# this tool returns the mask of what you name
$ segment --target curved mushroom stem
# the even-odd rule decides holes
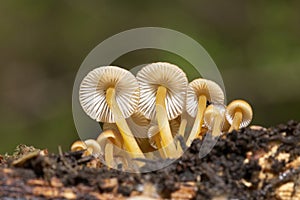
[[[192,142],[197,136],[201,131],[201,129],[203,122],[203,118],[204,112],[206,107],[207,99],[205,95],[200,95],[198,101],[198,109],[194,124],[192,128],[191,132],[187,140],[187,146],[190,146]]]
[[[163,86],[159,86],[157,91],[156,98],[156,113],[158,125],[160,132],[161,139],[163,148],[165,148],[168,157],[171,158],[177,157],[175,144],[173,142],[174,140],[171,132],[169,123],[166,110],[165,107],[165,101],[167,93],[167,89]]]
[[[129,127],[128,126],[126,121],[116,101],[115,96],[115,88],[111,87],[109,87],[106,91],[106,100],[116,120],[116,124],[118,127],[122,137],[123,137],[124,144],[125,148],[129,151],[132,157],[135,157],[144,158],[144,156],[135,139]]]
[[[230,128],[228,132],[230,132],[234,130],[238,130],[242,121],[243,115],[241,110],[239,109],[237,109],[234,115],[234,116],[231,127]]]

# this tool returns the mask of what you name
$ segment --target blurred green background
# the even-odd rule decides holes
[[[238,98],[246,99],[252,104],[254,111],[254,119],[252,124],[258,124],[268,126],[293,119],[300,120],[300,11],[300,1],[246,1],[233,0],[228,1],[218,0],[192,1],[177,0],[169,1],[70,1],[47,0],[41,1],[0,1],[0,86],[1,90],[0,107],[1,112],[0,121],[0,153],[12,152],[17,144],[23,143],[56,152],[59,144],[66,151],[72,142],[78,138],[73,122],[71,102],[73,82],[80,64],[88,53],[99,43],[112,35],[131,28],[150,26],[164,27],[176,30],[186,34],[199,42],[208,52],[216,63],[223,77],[228,101]],[[126,54],[114,63],[124,66],[132,66],[157,60],[166,60],[180,65],[183,61],[177,56],[154,50],[143,50]]]

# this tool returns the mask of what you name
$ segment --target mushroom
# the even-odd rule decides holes
[[[85,153],[84,151],[83,156],[93,155],[97,157],[98,156],[101,154],[101,150],[100,146],[95,140],[91,139],[88,139],[84,141],[75,141],[72,145],[71,147],[71,151],[76,151],[85,150]]]
[[[137,74],[137,79],[140,85],[140,101],[139,108],[145,117],[149,119],[154,119],[156,118],[158,125],[163,147],[167,147],[166,151],[169,157],[175,157],[174,152],[176,152],[176,148],[174,143],[172,134],[170,129],[169,120],[175,119],[177,117],[182,113],[184,105],[187,86],[188,82],[185,74],[178,66],[168,63],[162,62],[158,62],[147,65],[140,70]]]
[[[253,115],[252,109],[251,107],[246,101],[242,100],[234,100],[227,106],[226,113],[226,118],[231,126],[228,132],[230,132],[234,130],[239,130],[237,129],[241,128],[245,127],[249,125],[252,119]]]
[[[131,116],[137,108],[139,99],[139,86],[135,77],[128,71],[119,67],[111,66],[104,66],[95,69],[88,73],[86,77],[81,82],[79,94],[80,102],[83,109],[91,118],[97,121],[111,123],[116,123],[119,129],[124,142],[124,147],[134,157],[144,157],[125,119]]]
[[[114,148],[116,151],[115,145],[121,149],[122,148],[123,140],[120,133],[117,128],[115,124],[104,123],[103,127],[104,131],[98,136],[97,141],[99,144],[104,154],[104,158],[106,163],[109,167],[113,167],[114,159],[113,161],[114,155]]]
[[[189,136],[188,137],[187,142],[187,146],[190,146],[192,142],[197,136],[201,131],[201,129],[203,122],[203,117],[205,109],[206,109],[207,101],[211,103],[218,103],[223,104],[224,102],[224,94],[222,90],[219,85],[214,82],[213,81],[199,78],[192,81],[189,85],[187,95],[187,101],[186,105],[188,114],[195,118],[195,120],[191,131]]]
[[[221,104],[211,104],[206,108],[204,116],[204,124],[209,128],[207,129],[212,131],[212,136],[216,137],[219,136],[220,136],[222,129],[224,121],[225,115],[225,106]]]

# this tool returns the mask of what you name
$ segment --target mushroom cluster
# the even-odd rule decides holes
[[[100,156],[109,167],[117,167],[121,162],[124,167],[134,164],[141,166],[142,162],[137,161],[145,158],[149,159],[162,158],[176,158],[183,154],[185,146],[190,146],[195,138],[202,138],[205,133],[217,137],[224,133],[248,126],[252,118],[252,110],[250,105],[242,100],[232,101],[228,106],[224,106],[224,93],[218,84],[212,81],[201,78],[196,79],[189,83],[186,75],[181,68],[173,64],[162,62],[147,64],[135,76],[130,72],[122,68],[114,66],[103,66],[95,69],[88,73],[81,82],[79,94],[80,104],[87,115],[98,122],[103,122],[103,132],[99,134],[98,138],[74,142],[71,151],[86,150],[85,155],[93,155]]]

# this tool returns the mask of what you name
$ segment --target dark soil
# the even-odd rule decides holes
[[[196,139],[182,157],[167,167],[157,171],[148,173],[126,173],[115,170],[109,169],[91,156],[81,158],[82,152],[67,152],[60,154],[48,154],[44,151],[29,150],[29,155],[25,153],[10,157],[0,156],[0,199],[75,199],[119,199],[143,194],[154,198],[179,199],[211,199],[215,198],[224,199],[280,199],[276,191],[280,186],[288,182],[295,183],[292,194],[296,196],[296,190],[300,184],[300,163],[293,165],[300,155],[300,123],[293,121],[266,129],[255,129],[247,128],[229,133],[218,141],[210,153],[205,157],[200,159],[198,155],[202,140]],[[267,154],[267,167],[263,166],[258,160]],[[279,159],[279,155],[283,153],[288,153],[290,157],[286,160]],[[268,155],[273,146],[278,146],[273,154]],[[156,163],[146,162],[145,169]],[[263,173],[266,178],[260,178]],[[21,157],[25,154],[27,158]]]

